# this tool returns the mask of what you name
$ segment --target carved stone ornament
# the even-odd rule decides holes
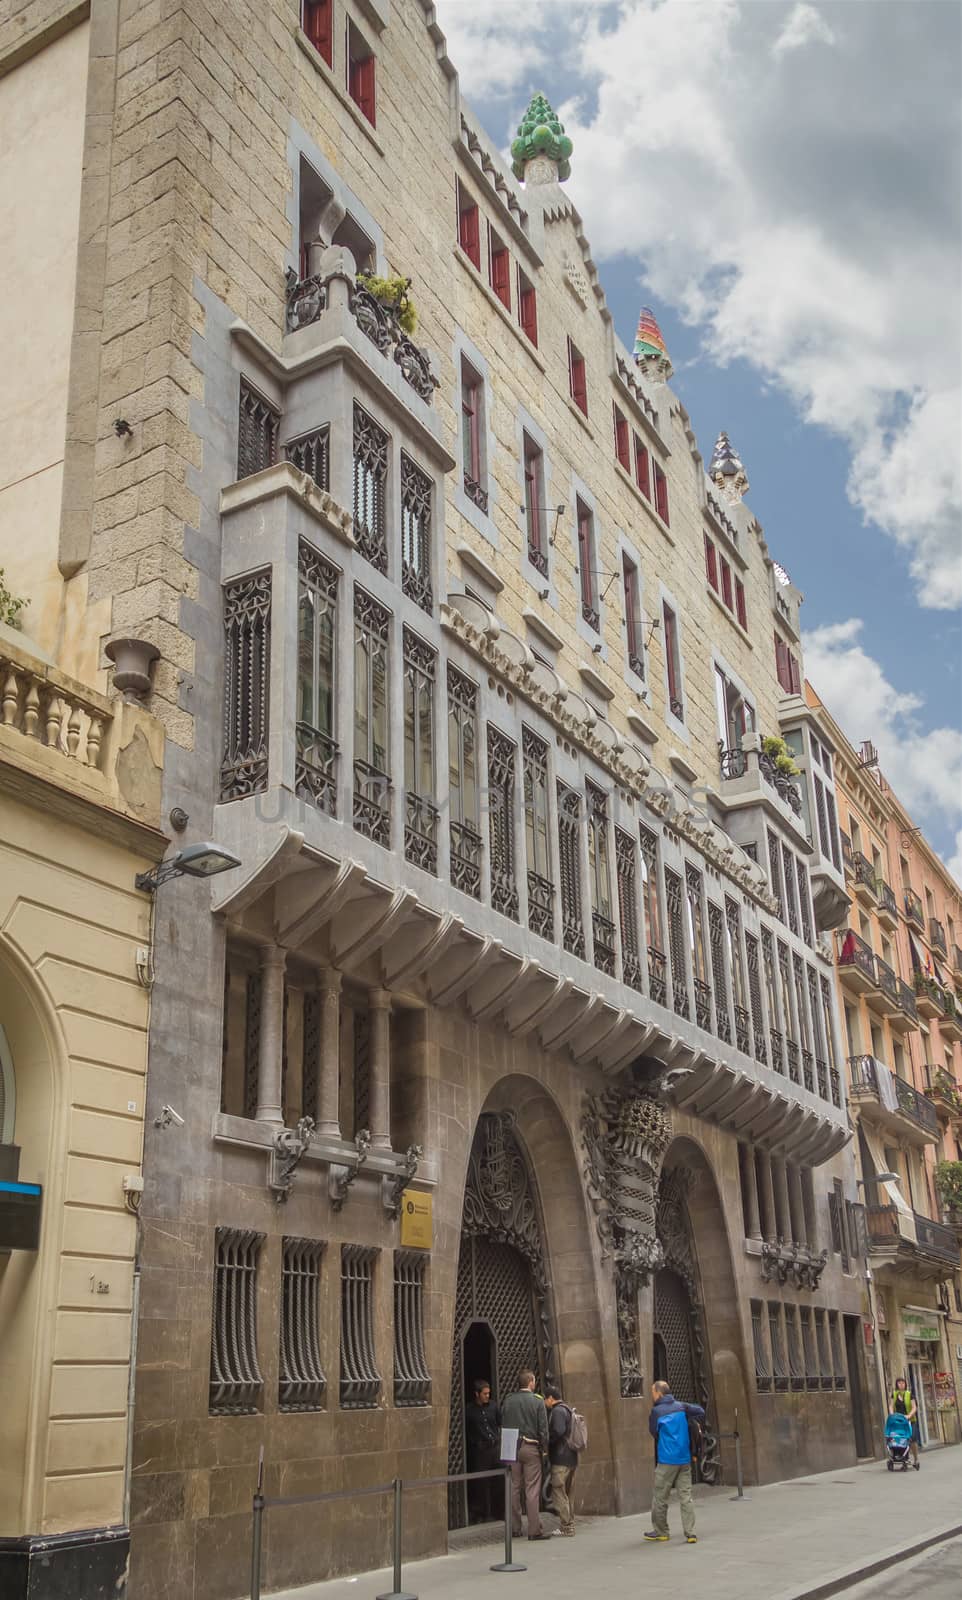
[[[275,1133],[271,1161],[269,1185],[278,1202],[286,1202],[292,1189],[294,1176],[297,1168],[310,1146],[315,1127],[314,1119],[304,1115],[294,1129],[284,1128]]]
[[[790,1280],[796,1289],[817,1290],[828,1259],[827,1249],[816,1253],[797,1243],[788,1244],[780,1238],[776,1240],[763,1240],[761,1250],[761,1277],[763,1282],[777,1281],[780,1286],[785,1286]]]
[[[422,1145],[412,1144],[406,1151],[402,1164],[393,1176],[385,1175],[382,1179],[382,1200],[386,1213],[395,1220],[400,1216],[402,1195],[406,1187],[415,1178],[423,1153]]]
[[[351,1187],[356,1181],[367,1160],[372,1142],[372,1135],[368,1129],[360,1129],[354,1140],[356,1155],[355,1160],[349,1165],[332,1164],[329,1170],[329,1187],[332,1209],[336,1214],[342,1209]]]

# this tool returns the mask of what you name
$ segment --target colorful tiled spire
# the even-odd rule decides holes
[[[665,383],[671,377],[673,369],[661,331],[651,308],[643,307],[640,313],[634,348],[634,359],[645,378],[653,385]]]
[[[708,475],[718,488],[732,504],[740,502],[749,488],[749,481],[742,462],[730,443],[729,436],[722,431],[717,438],[708,471]]]
[[[540,93],[534,95],[517,130],[517,136],[512,143],[513,172],[519,181],[526,181],[526,166],[540,157],[558,169],[545,175],[538,174],[538,181],[562,181],[570,175],[570,158],[573,148],[571,139],[565,134],[563,126],[544,95]]]

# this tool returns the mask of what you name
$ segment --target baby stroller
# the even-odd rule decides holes
[[[891,1473],[898,1465],[903,1472],[908,1470],[910,1463],[910,1447],[912,1439],[912,1424],[906,1416],[898,1413],[892,1413],[887,1416],[885,1427],[885,1438],[887,1453],[887,1468]]]

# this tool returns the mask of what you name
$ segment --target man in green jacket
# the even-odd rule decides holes
[[[519,1373],[518,1390],[507,1396],[502,1405],[501,1416],[502,1428],[518,1429],[518,1450],[516,1460],[511,1464],[512,1484],[512,1520],[514,1537],[521,1537],[522,1506],[521,1501],[523,1483],[529,1540],[548,1538],[542,1528],[540,1516],[540,1500],[543,1462],[548,1453],[548,1421],[545,1403],[541,1396],[535,1393],[535,1374],[526,1368]]]

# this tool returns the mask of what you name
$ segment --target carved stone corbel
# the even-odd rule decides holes
[[[341,1210],[347,1198],[350,1188],[355,1182],[367,1160],[373,1137],[368,1129],[361,1129],[353,1141],[356,1154],[354,1161],[349,1164],[332,1164],[329,1170],[329,1191],[332,1208],[336,1213]]]
[[[269,1186],[278,1202],[286,1202],[292,1189],[295,1171],[309,1148],[314,1133],[315,1125],[313,1118],[304,1115],[294,1129],[282,1128],[275,1133],[271,1155]]]
[[[400,1215],[402,1195],[408,1184],[414,1179],[423,1155],[423,1147],[413,1143],[407,1150],[402,1164],[394,1175],[386,1175],[382,1176],[381,1191],[382,1204],[389,1217],[396,1220]]]

